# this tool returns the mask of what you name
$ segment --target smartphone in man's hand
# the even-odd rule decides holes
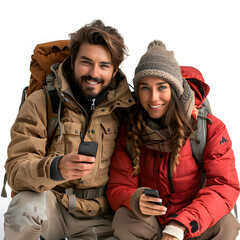
[[[97,151],[98,145],[98,143],[96,142],[81,142],[79,146],[78,154],[89,156],[91,156],[95,158],[96,158]],[[94,163],[92,162],[83,162],[86,163]]]

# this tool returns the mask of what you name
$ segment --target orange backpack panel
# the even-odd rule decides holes
[[[30,66],[31,75],[30,80],[29,86],[27,92],[27,96],[28,96],[33,92],[37,90],[42,88],[42,86],[46,84],[46,75],[51,73],[51,72],[50,68],[52,64],[59,62],[60,64],[68,55],[69,57],[69,40],[57,40],[59,41],[54,41],[41,44],[39,44],[35,47],[33,55],[30,57],[32,58]]]

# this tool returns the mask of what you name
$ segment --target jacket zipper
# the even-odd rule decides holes
[[[96,99],[94,97],[92,100],[91,109],[92,111],[95,110],[95,103]]]

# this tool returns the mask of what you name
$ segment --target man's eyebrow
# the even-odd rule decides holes
[[[91,61],[93,60],[85,56],[81,56],[81,58],[89,61]]]
[[[87,60],[93,62],[93,60],[85,56],[83,56],[79,57],[85,60]],[[102,64],[111,65],[112,65],[112,62],[104,61],[99,62]]]
[[[102,61],[101,64],[112,65],[112,62],[108,62]]]

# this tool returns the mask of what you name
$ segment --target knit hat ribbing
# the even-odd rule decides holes
[[[166,50],[166,48],[163,42],[159,40],[153,40],[148,46],[148,50],[141,58],[138,65],[135,70],[135,75],[133,80],[134,90],[138,98],[139,96],[138,91],[140,78],[149,77],[156,77],[166,81],[172,86],[181,102],[185,105],[185,108],[188,116],[190,116],[195,102],[194,95],[193,91],[190,88],[186,80],[182,77],[180,68],[178,63],[174,57],[174,52]]]

